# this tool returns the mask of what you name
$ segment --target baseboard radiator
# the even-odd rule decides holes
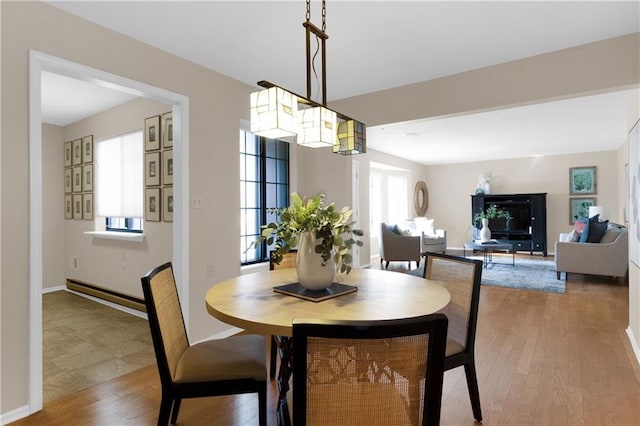
[[[143,312],[146,312],[145,304],[143,299],[91,284],[77,280],[67,279],[66,284],[67,289],[92,296],[98,298],[133,309]]]

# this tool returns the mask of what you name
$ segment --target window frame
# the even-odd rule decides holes
[[[241,198],[240,202],[241,226],[240,232],[241,254],[240,266],[246,266],[264,263],[269,261],[268,254],[270,250],[265,240],[256,247],[256,257],[248,258],[246,249],[250,246],[250,241],[255,241],[259,235],[259,227],[277,219],[274,214],[267,211],[272,208],[281,208],[289,206],[290,188],[290,143],[275,139],[270,139],[252,134],[248,130],[240,128],[240,138],[244,137],[244,145],[239,152],[240,161],[244,161],[247,155],[257,157],[255,175],[256,181],[246,179],[249,173],[241,166],[240,170]],[[243,183],[258,184],[257,207],[247,207],[244,201],[242,187]],[[257,218],[258,226],[256,234],[248,232],[249,225],[243,217],[247,210],[257,210]],[[274,185],[276,192],[276,206],[267,206],[267,195],[269,185]],[[254,154],[247,152],[247,137],[254,137],[258,148]],[[268,175],[274,173],[275,181],[269,180]],[[284,171],[279,170],[283,163],[286,164]],[[283,193],[284,197],[279,197],[278,192]]]

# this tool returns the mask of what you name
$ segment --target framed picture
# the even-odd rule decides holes
[[[569,224],[574,224],[578,216],[583,217],[588,217],[589,207],[596,205],[596,198],[570,198],[570,219]]]
[[[69,142],[65,142],[63,145],[64,155],[63,153],[64,163],[64,167],[70,167],[73,165],[72,160],[72,143],[70,140]]]
[[[64,218],[67,219],[73,219],[73,205],[72,196],[73,195],[69,194],[64,196]]]
[[[162,185],[173,185],[173,150],[166,150],[162,152]]]
[[[73,219],[76,220],[82,220],[83,216],[82,197],[83,199],[82,194],[73,194]]]
[[[77,140],[72,141],[72,165],[74,166],[83,164],[82,163],[82,140],[80,139],[75,139]]]
[[[147,153],[145,156],[145,186],[159,186],[161,181],[161,177],[160,172],[161,172],[160,157],[160,152],[155,152],[151,153]]]
[[[168,187],[163,189],[162,212],[163,212],[162,217],[165,222],[173,222],[173,204],[174,206],[173,199],[174,201],[173,194],[173,187]]]
[[[150,117],[145,119],[145,129],[144,133],[145,141],[145,151],[151,151],[160,149],[160,132],[161,134],[160,125],[161,118],[158,114],[157,116]]]
[[[93,164],[86,164],[82,166],[82,178],[83,192],[93,192]]]
[[[597,194],[596,166],[590,166],[588,167],[574,167],[570,168],[570,195],[592,195]]]
[[[72,168],[73,174],[72,190],[74,193],[78,193],[82,192],[83,187],[82,184],[82,173],[83,169],[82,166],[78,166]]]
[[[145,221],[160,221],[160,210],[161,206],[160,193],[160,188],[147,188],[145,192]]]
[[[93,135],[89,135],[82,138],[82,162],[86,164],[87,163],[93,163]]]
[[[64,171],[64,192],[65,194],[73,192],[73,172],[72,168],[65,168]]]
[[[83,208],[83,219],[86,220],[93,220],[93,194],[83,194],[82,198]]]
[[[172,112],[167,112],[162,115],[162,144],[163,148],[169,148],[173,146],[173,131],[172,116]]]

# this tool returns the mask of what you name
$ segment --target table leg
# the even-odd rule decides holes
[[[276,410],[277,424],[280,426],[291,426],[291,421],[287,400],[287,393],[289,390],[289,383],[292,372],[292,366],[291,362],[292,358],[292,338],[285,336],[277,336],[279,343],[280,367],[278,371],[277,381],[278,391],[278,398]]]

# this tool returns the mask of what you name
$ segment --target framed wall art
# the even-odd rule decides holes
[[[145,156],[145,186],[159,186],[161,182],[161,177],[160,152],[154,152],[152,153],[147,153]]]
[[[589,207],[596,205],[596,198],[570,198],[570,220],[569,222],[572,226],[575,222],[577,217],[588,217]]]
[[[64,196],[64,218],[67,219],[73,219],[73,205],[72,196],[73,195],[69,194]]]
[[[163,148],[169,148],[173,146],[173,131],[172,116],[172,112],[167,112],[162,115],[162,144]]]
[[[166,150],[162,152],[162,185],[173,185],[173,150]]]
[[[77,139],[73,141],[72,142],[72,165],[74,166],[81,165],[82,163],[82,141],[81,139]]]
[[[161,118],[159,114],[145,119],[145,129],[144,133],[145,143],[145,151],[152,151],[160,149],[160,138],[161,134],[160,125]]]
[[[76,220],[82,220],[83,216],[82,199],[82,194],[73,194],[73,219]]]
[[[640,241],[639,237],[640,229],[640,119],[634,125],[628,136],[629,156],[629,230],[629,258],[636,266],[640,267]]]
[[[173,187],[168,187],[163,189],[162,193],[163,197],[162,204],[162,213],[163,211],[162,217],[165,222],[173,222]]]
[[[570,177],[570,195],[593,195],[597,194],[597,183],[596,166],[590,166],[588,167],[573,167],[569,169]]]
[[[83,219],[86,220],[93,220],[93,194],[89,193],[90,194],[83,194],[82,198],[83,200]]]
[[[73,172],[72,168],[65,168],[64,171],[64,192],[65,194],[73,192]]]
[[[93,162],[93,135],[89,135],[82,138],[82,161],[84,164]]]
[[[83,169],[82,166],[78,166],[72,168],[73,174],[72,190],[74,193],[78,193],[82,192],[83,187],[82,186],[82,173]]]
[[[160,193],[161,193],[160,188],[147,188],[145,191],[145,221],[160,221],[160,210],[161,206]]]
[[[64,154],[63,155],[64,163],[64,167],[70,167],[73,165],[72,160],[72,143],[70,140],[69,142],[65,142],[63,145]]]
[[[93,164],[86,164],[82,166],[82,173],[83,179],[82,177],[83,192],[93,192]]]

